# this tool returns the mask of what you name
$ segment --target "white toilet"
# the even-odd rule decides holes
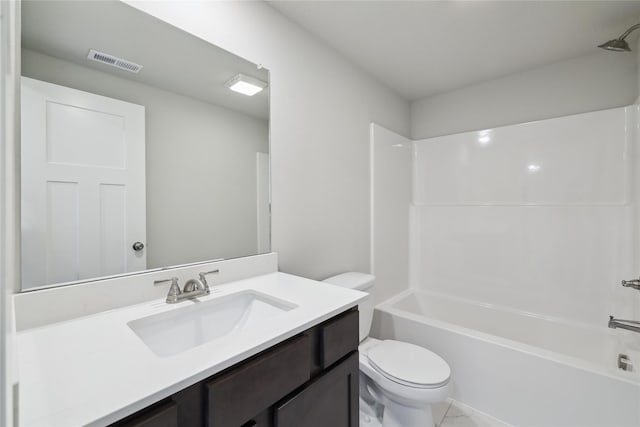
[[[359,354],[360,376],[360,426],[407,427],[433,427],[434,423],[430,404],[444,400],[449,396],[450,369],[446,361],[434,353],[420,346],[393,340],[379,340],[368,337],[373,316],[373,300],[371,296],[359,304],[360,337]],[[371,294],[375,277],[365,273],[349,272],[328,278],[324,282],[365,292]]]

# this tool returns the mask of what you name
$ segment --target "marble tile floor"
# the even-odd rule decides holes
[[[432,411],[436,427],[511,427],[510,425],[481,412],[480,412],[469,406],[459,402],[450,399],[446,401],[438,403],[433,405]],[[382,427],[378,419],[369,417],[361,413],[360,416],[360,427]],[[421,427],[419,426],[406,426],[409,427]]]
[[[432,410],[436,427],[510,427],[510,425],[504,422],[478,411],[471,407],[462,403],[452,400],[448,400],[433,405]]]

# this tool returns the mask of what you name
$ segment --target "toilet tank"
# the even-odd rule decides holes
[[[325,279],[324,282],[343,287],[365,292],[369,294],[366,298],[358,304],[359,316],[359,338],[362,342],[369,334],[373,316],[373,299],[372,294],[375,278],[375,276],[368,274],[356,272],[347,272]]]

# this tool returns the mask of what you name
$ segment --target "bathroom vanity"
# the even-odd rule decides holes
[[[181,426],[276,426],[283,427],[306,426],[358,426],[358,313],[356,309],[351,309],[282,343],[276,345],[251,358],[180,391],[165,399],[113,424],[113,426]]]
[[[24,330],[18,333],[20,381],[20,426],[69,426],[73,425],[114,426],[358,426],[358,303],[366,294],[278,272],[274,272],[214,286],[211,295],[168,305],[163,298],[113,309]]]

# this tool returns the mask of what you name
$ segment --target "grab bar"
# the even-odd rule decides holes
[[[627,330],[640,333],[640,321],[620,319],[616,319],[612,316],[609,317],[608,327],[614,329],[618,328]]]

